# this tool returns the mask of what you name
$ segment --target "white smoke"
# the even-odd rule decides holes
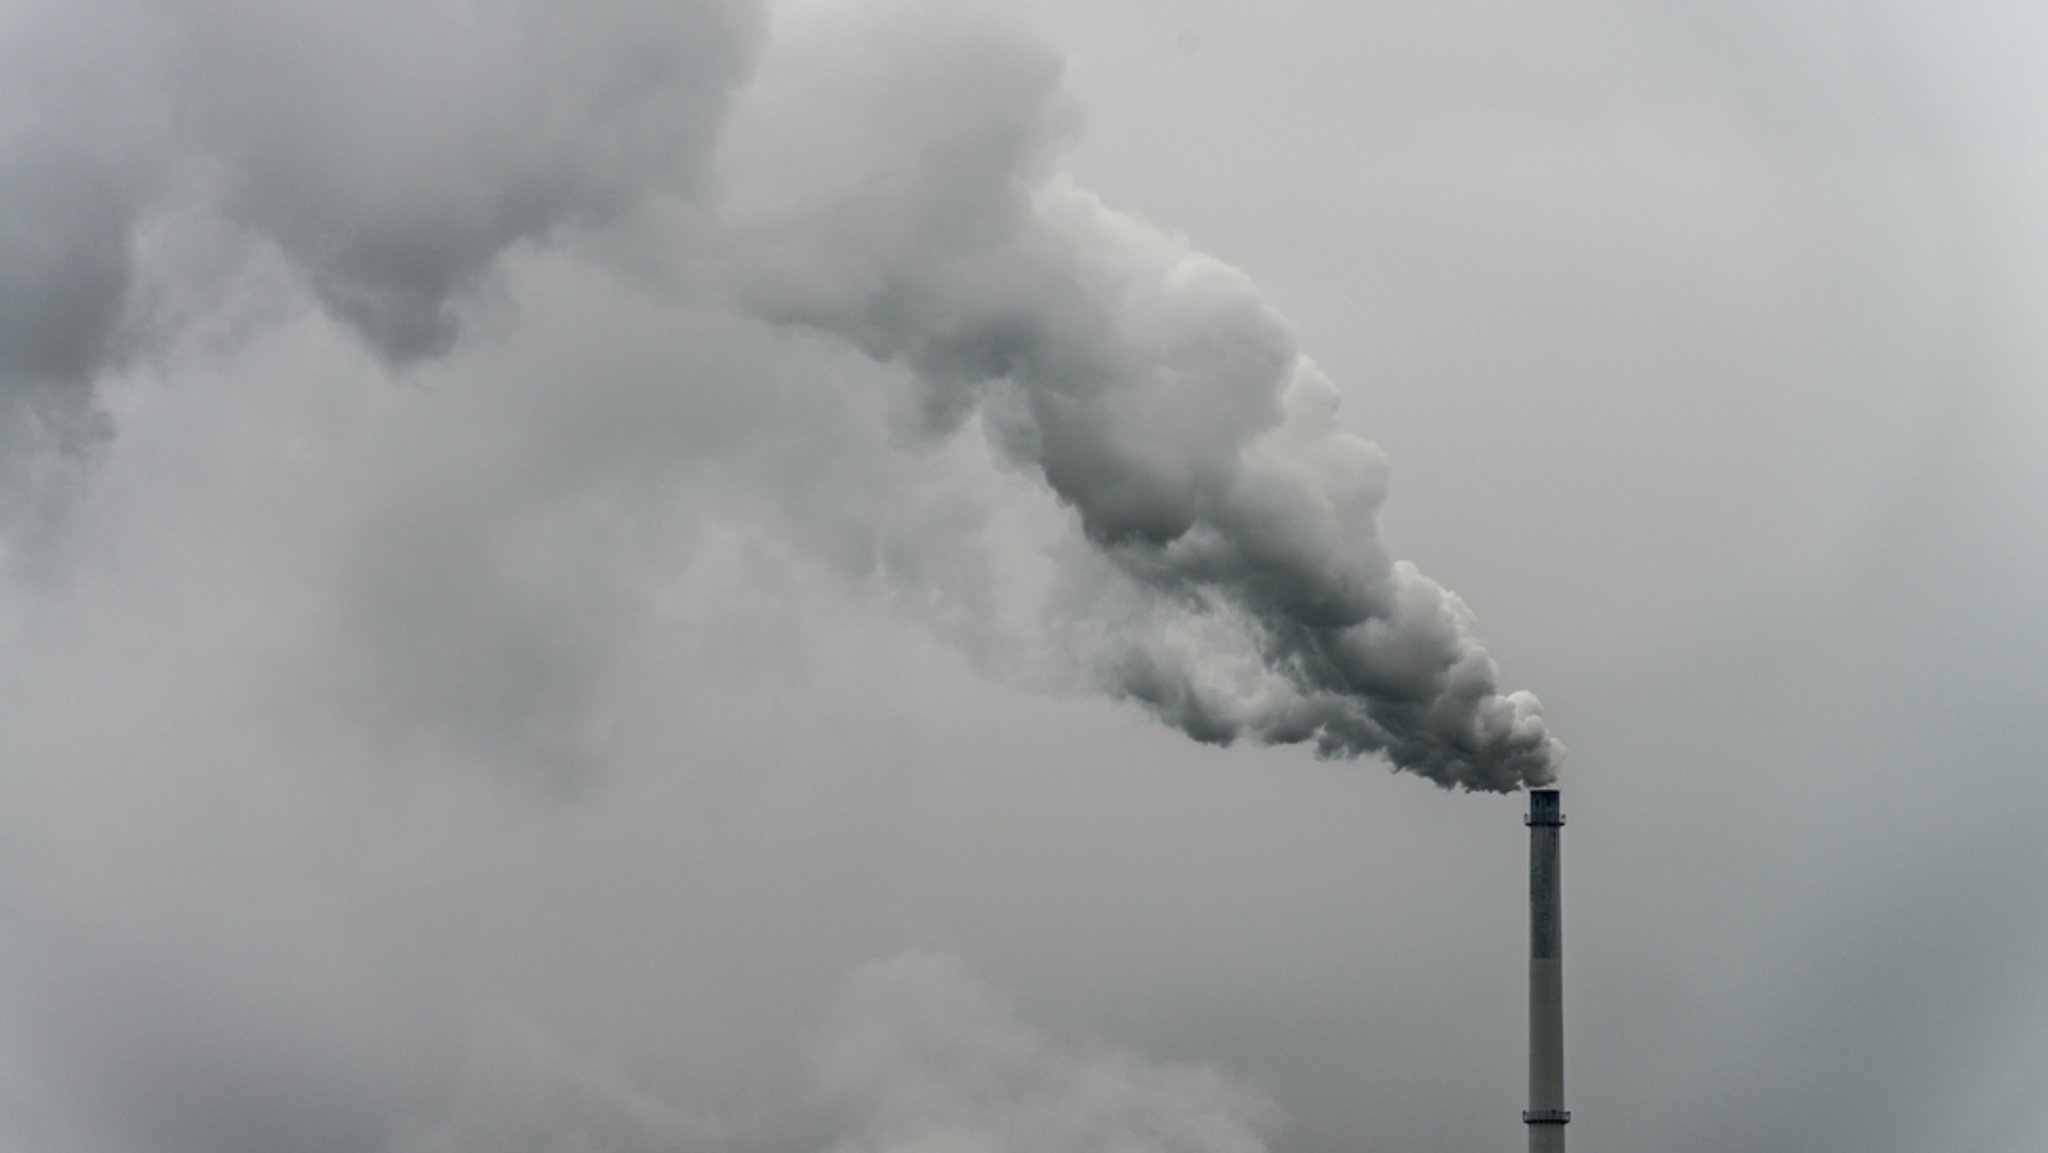
[[[725,97],[748,60],[759,16],[747,3],[622,0],[572,7],[512,0],[467,4],[374,0],[370,3],[279,6],[254,0],[217,0],[181,6],[172,66],[199,127],[191,141],[217,162],[227,211],[274,240],[301,266],[321,301],[393,361],[446,353],[456,339],[460,309],[507,248],[558,241],[564,231],[606,225],[656,195],[686,195],[697,184]]]
[[[1465,604],[1388,551],[1374,524],[1387,490],[1384,458],[1336,421],[1337,394],[1243,274],[1076,187],[1058,171],[1075,120],[1056,54],[969,9],[916,4],[812,15],[769,60],[753,106],[729,130],[727,223],[714,261],[681,257],[689,282],[772,322],[823,331],[915,374],[917,422],[926,438],[947,438],[976,414],[1005,458],[1039,477],[1072,511],[1086,549],[1065,550],[1047,628],[1096,682],[1202,741],[1311,742],[1326,755],[1380,754],[1447,787],[1497,791],[1552,780],[1561,754],[1533,695],[1503,692]],[[91,0],[90,14],[132,26],[128,91],[68,100],[69,77],[21,80],[24,107],[86,110],[25,119],[0,147],[1,374],[19,427],[77,425],[81,391],[125,350],[206,309],[189,268],[135,268],[149,228],[183,216],[272,244],[316,300],[394,364],[448,352],[505,253],[591,235],[658,201],[688,201],[700,192],[729,89],[743,76],[760,16],[726,3],[617,2],[571,19],[535,4],[270,6],[220,0],[135,11],[120,0]],[[149,252],[191,264],[191,244],[159,243]],[[133,112],[149,96],[174,112]]]
[[[167,266],[193,253],[156,250],[157,266],[145,267],[152,226],[173,217],[191,233],[195,217],[225,223],[285,252],[320,302],[394,363],[447,352],[500,256],[520,245],[545,245],[616,222],[653,200],[694,194],[728,95],[751,59],[763,16],[747,2],[620,0],[570,9],[519,0],[420,4],[393,0],[280,6],[248,0],[81,0],[73,5],[22,1],[0,7],[0,92],[11,112],[0,130],[0,385],[17,391],[87,384],[116,358],[207,303],[152,298],[145,283],[194,269]]]
[[[1384,547],[1374,521],[1387,493],[1385,458],[1337,423],[1337,390],[1297,348],[1292,331],[1241,272],[1076,187],[1056,166],[1071,119],[1057,57],[984,24],[950,30],[923,5],[886,20],[828,21],[791,69],[805,78],[807,99],[775,110],[774,130],[804,140],[846,140],[885,124],[889,140],[808,163],[771,155],[764,184],[823,190],[739,229],[731,257],[741,300],[768,319],[827,331],[915,372],[923,431],[944,437],[978,411],[1001,451],[1071,506],[1089,548],[1067,552],[1061,632],[1110,692],[1140,701],[1198,741],[1312,742],[1327,756],[1378,753],[1447,787],[1501,791],[1552,781],[1563,753],[1530,693],[1504,693],[1465,604]]]

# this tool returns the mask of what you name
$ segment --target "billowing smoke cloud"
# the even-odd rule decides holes
[[[125,21],[99,26],[90,13],[59,5],[0,4],[0,156],[0,562],[6,562],[51,520],[59,498],[48,490],[72,478],[79,450],[104,436],[107,426],[90,401],[89,385],[118,354],[133,276],[132,221],[162,158],[151,84],[132,84],[132,64],[146,55],[143,30]]]
[[[237,0],[187,0],[165,5],[86,0],[72,5],[14,3],[0,14],[0,86],[11,112],[0,134],[0,381],[16,389],[90,383],[118,352],[202,306],[193,300],[144,299],[137,281],[192,269],[138,268],[138,250],[157,221],[211,215],[279,247],[323,303],[394,363],[450,350],[464,310],[504,252],[612,223],[656,198],[689,196],[696,187],[728,93],[750,62],[762,17],[752,4],[711,0],[680,4],[619,0],[569,11],[524,1],[275,5]]]
[[[801,180],[823,193],[741,231],[734,256],[743,300],[770,319],[825,330],[915,372],[924,431],[943,436],[977,411],[1009,460],[1038,474],[1075,514],[1090,549],[1069,555],[1064,632],[1111,692],[1143,702],[1198,741],[1312,742],[1327,756],[1378,753],[1447,787],[1502,791],[1553,779],[1562,753],[1530,693],[1504,693],[1464,603],[1383,546],[1374,519],[1387,494],[1385,458],[1337,423],[1337,390],[1297,348],[1291,330],[1242,273],[1074,186],[1055,167],[1071,118],[1057,59],[989,26],[933,30],[933,13],[916,7],[887,22],[831,31],[803,66],[814,123],[799,138],[861,141]]]
[[[203,321],[240,335],[278,294],[233,283],[255,247],[274,248],[320,303],[396,366],[448,351],[505,253],[613,225],[656,202],[694,194],[729,90],[744,74],[763,20],[748,2],[620,0],[568,9],[512,0],[476,4],[383,2],[278,5],[230,0],[0,4],[0,304],[0,512],[17,536],[36,532],[58,498],[26,491],[109,432],[91,386],[141,351],[161,351]]]
[[[252,0],[187,5],[174,64],[199,122],[199,140],[223,165],[230,212],[269,235],[304,268],[319,299],[396,362],[446,352],[456,338],[459,308],[502,252],[515,245],[548,242],[562,230],[608,224],[653,193],[684,194],[696,183],[727,92],[745,67],[759,14],[736,0],[622,0],[571,8],[510,0],[478,4],[379,2],[281,7]]]
[[[1561,752],[1531,694],[1503,692],[1463,602],[1388,552],[1374,526],[1387,489],[1384,458],[1337,423],[1337,395],[1245,276],[1063,179],[1056,164],[1074,123],[1057,57],[1000,23],[958,8],[910,5],[816,20],[776,61],[801,81],[770,75],[727,156],[735,192],[719,260],[690,275],[763,319],[827,332],[916,375],[916,425],[931,439],[976,418],[1007,460],[1039,476],[1075,515],[1085,548],[1063,549],[1048,630],[1099,683],[1202,741],[1312,742],[1327,756],[1378,753],[1447,787],[1501,791],[1553,778]],[[86,14],[129,24],[125,91],[72,101],[53,79],[26,106],[84,110],[27,122],[4,142],[0,374],[16,385],[23,426],[78,424],[78,387],[162,325],[204,310],[168,243],[138,278],[137,251],[150,227],[182,213],[272,245],[317,301],[394,364],[450,351],[462,316],[504,254],[613,224],[658,200],[690,198],[703,184],[728,91],[746,71],[759,16],[736,4],[619,2],[568,18],[541,4],[310,6],[198,2],[141,12],[98,0]],[[98,24],[75,15],[57,27],[86,42]]]
[[[92,380],[113,351],[132,272],[130,222],[161,158],[146,85],[131,85],[131,67],[147,54],[139,30],[124,21],[97,28],[89,14],[65,6],[20,4],[0,7],[0,99],[10,111],[0,123],[0,403]]]

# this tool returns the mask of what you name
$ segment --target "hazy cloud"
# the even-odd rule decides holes
[[[1264,1095],[1200,1067],[1150,1064],[1126,1052],[1055,1041],[1020,1020],[1013,1006],[949,957],[913,954],[863,967],[848,978],[819,1048],[820,1078],[828,1094],[856,1117],[857,1133],[832,1146],[837,1153],[910,1153],[923,1150],[973,1150],[1000,1153],[1184,1150],[1190,1153],[1263,1153],[1277,1110]]]
[[[997,13],[954,5],[319,4],[0,2],[0,1146],[32,1152],[911,1149],[1465,1150],[1520,1138],[1525,840],[1515,804],[1226,737],[1321,739],[1333,753],[1380,748],[1445,783],[1490,789],[1542,778],[1555,752],[1517,684],[1534,684],[1574,746],[1565,873],[1573,1142],[1680,1150],[2036,1148],[2047,1006],[2032,992],[2048,949],[2035,732],[2048,553],[2030,515],[2048,497],[2039,326],[2048,258],[2031,16],[1735,5],[1710,16],[1538,8],[1016,0]]]

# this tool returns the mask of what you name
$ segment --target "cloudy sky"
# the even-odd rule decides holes
[[[1523,1142],[1527,782],[1564,784],[1568,1092],[1579,1149],[2019,1151],[2048,1142],[2048,848],[2041,740],[2048,589],[2048,208],[2048,19],[2018,5],[1337,3],[544,0],[0,0],[0,1153],[797,1153],[1449,1153]]]

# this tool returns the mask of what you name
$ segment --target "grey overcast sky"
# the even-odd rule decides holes
[[[2020,3],[1623,5],[840,0],[0,0],[0,1153],[1132,1153],[1460,1153],[1522,1144],[1526,840],[1517,790],[1563,768],[1570,1138],[1577,1149],[2015,1153],[2048,1145],[2048,766],[2038,734],[2048,687],[2048,77],[2048,15]]]

